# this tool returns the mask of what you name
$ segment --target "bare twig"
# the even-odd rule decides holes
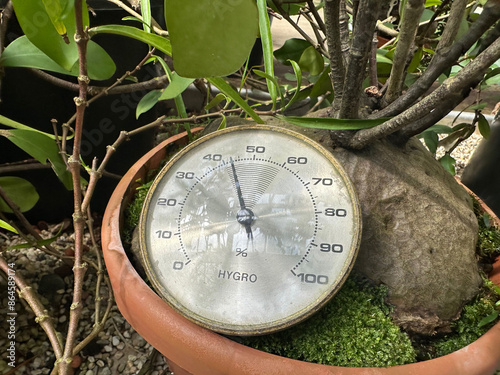
[[[47,335],[52,346],[57,360],[61,358],[63,354],[62,345],[60,341],[60,335],[55,328],[53,324],[52,319],[37,296],[37,295],[20,274],[17,272],[12,273],[11,269],[5,259],[0,255],[0,269],[7,275],[13,278],[17,286],[19,296],[27,302],[33,311],[36,317],[35,321],[40,324],[40,325]]]
[[[139,91],[164,88],[168,81],[168,77],[165,75],[153,78],[143,82],[133,83],[117,86],[113,84],[113,87],[91,86],[88,87],[88,95],[94,96],[103,92],[107,95],[114,95]],[[54,76],[43,71],[35,69],[29,69],[32,73],[56,86],[72,91],[77,92],[79,91],[79,85]]]
[[[61,375],[66,375],[70,373],[70,367],[73,357],[73,350],[75,346],[78,325],[83,307],[82,302],[83,280],[88,264],[83,261],[83,240],[85,224],[85,211],[82,211],[82,194],[80,178],[80,151],[82,136],[84,115],[86,106],[87,92],[89,81],[87,70],[87,46],[89,38],[87,31],[83,26],[82,5],[82,0],[75,0],[75,15],[76,23],[75,40],[78,48],[79,66],[79,73],[78,80],[80,88],[79,95],[75,100],[76,108],[75,133],[73,148],[73,152],[68,162],[69,169],[72,175],[74,196],[74,205],[73,224],[75,235],[75,245],[74,250],[75,254],[73,267],[74,279],[73,298],[70,310],[68,329],[63,357],[56,364]]]

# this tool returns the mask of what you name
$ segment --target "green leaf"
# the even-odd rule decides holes
[[[500,75],[500,68],[496,68],[491,70],[485,75],[484,79],[485,81],[497,75]]]
[[[393,61],[389,58],[385,56],[386,55],[378,52],[377,51],[376,58],[377,63],[384,63],[392,65],[393,63]]]
[[[425,3],[425,7],[439,6],[442,2],[441,0],[426,0]]]
[[[92,38],[92,36],[98,34],[112,34],[124,36],[141,41],[152,46],[170,56],[172,55],[172,48],[169,40],[161,36],[154,34],[146,32],[137,28],[131,26],[119,25],[102,25],[104,26],[99,26],[89,29],[89,34]]]
[[[263,124],[264,122],[250,106],[223,78],[217,77],[207,78],[207,81],[219,89],[223,93],[239,106],[255,121],[260,124]]]
[[[20,123],[10,119],[4,116],[0,115],[0,124],[16,129],[28,130],[31,131],[40,133],[50,138],[55,139],[55,136],[48,133],[43,132],[36,129]]]
[[[324,67],[324,60],[322,56],[312,45],[304,50],[298,62],[299,65],[303,71],[308,71],[312,75],[319,75],[323,71]]]
[[[225,100],[228,101],[230,100],[222,93],[218,93],[204,108],[205,110],[209,110],[214,107],[221,103],[221,102]]]
[[[2,54],[0,62],[4,67],[22,67],[46,70],[53,72],[75,76],[79,76],[79,70],[78,63],[75,63],[70,71],[66,70],[34,45],[25,35],[18,38],[8,45]],[[96,80],[105,80],[109,78],[114,74],[116,67],[113,61],[105,51],[100,46],[89,40],[88,49],[88,54],[89,58],[88,65],[88,74],[91,79]]]
[[[479,103],[475,105],[473,105],[469,107],[467,107],[471,110],[482,110],[487,107],[488,103],[486,102],[481,102],[483,103]]]
[[[478,128],[480,132],[481,135],[486,139],[488,139],[490,135],[490,125],[488,121],[482,113],[479,114],[478,124]]]
[[[46,10],[43,2],[38,0],[13,0],[14,9],[19,23],[25,34],[30,41],[50,58],[66,70],[71,71],[78,58],[78,51],[76,43],[72,37],[75,33],[76,27],[74,1],[68,1],[60,18],[67,30],[67,35],[71,36],[68,40],[69,44],[67,44],[54,27]],[[89,22],[88,16],[88,12],[85,1],[82,4],[82,13],[84,16],[84,25],[87,26]]]
[[[172,45],[172,55],[175,69],[179,75],[192,78],[226,76],[233,73],[243,65],[251,50],[258,34],[258,13],[255,0],[165,0],[165,17]]]
[[[218,128],[218,130],[222,130],[226,128],[227,124],[227,120],[225,115],[222,115],[222,119],[221,123]]]
[[[15,245],[8,248],[10,250],[21,249],[30,248],[36,246],[42,247],[50,244],[57,240],[60,235],[61,234],[59,234],[55,236],[47,239],[44,239],[32,242],[28,242]]]
[[[46,164],[48,159],[52,168],[58,177],[68,190],[72,190],[72,179],[71,174],[66,168],[66,166],[61,156],[57,145],[54,139],[48,136],[43,133],[30,130],[20,129],[14,129],[10,130],[0,130],[0,135],[4,136],[17,146],[37,160],[42,164]]]
[[[7,195],[19,208],[21,212],[29,211],[37,203],[39,196],[34,186],[28,181],[18,177],[7,176],[5,177],[0,177],[0,185]],[[0,211],[12,213],[13,212],[4,200],[0,197]]]
[[[418,48],[413,57],[408,68],[408,73],[412,73],[416,72],[421,62],[421,61],[423,54],[423,50],[422,48]]]
[[[183,100],[182,95],[178,95],[178,96],[174,98],[174,100],[178,115],[182,118],[187,118],[188,116],[186,111],[185,104]],[[151,60],[159,62],[163,69],[169,80],[170,82],[172,79],[172,72],[163,58],[155,55],[153,55]]]
[[[173,72],[171,78],[169,85],[164,89],[162,94],[158,100],[166,100],[174,98],[182,94],[187,88],[195,79],[189,78],[185,78],[180,76],[175,72]]]
[[[438,134],[434,131],[423,131],[422,136],[426,145],[431,153],[434,154],[436,153],[439,141],[439,139]]]
[[[497,319],[499,315],[498,311],[494,311],[494,312],[487,316],[482,319],[481,320],[478,324],[478,328],[480,328],[490,323],[491,323]]]
[[[273,45],[269,18],[267,8],[266,0],[257,0],[258,15],[259,21],[259,30],[262,43],[262,47],[265,71],[268,76],[274,77],[273,50]],[[266,79],[269,94],[273,103],[273,110],[277,99],[277,91],[280,89],[275,80]]]
[[[279,84],[276,77],[272,76],[271,76],[265,72],[257,69],[255,69],[252,71],[261,77],[265,78],[268,82],[272,82],[274,86],[279,88]],[[273,97],[272,95],[273,107],[272,105],[272,110],[274,110],[276,106],[276,98],[275,96]],[[280,89],[280,93],[282,104],[284,101],[283,95]]]
[[[146,112],[153,108],[155,104],[157,104],[158,101],[162,93],[161,90],[152,90],[142,97],[137,106],[136,111],[136,119],[138,119],[141,114]]]
[[[303,39],[295,38],[290,39],[286,40],[282,47],[274,51],[274,57],[280,62],[285,65],[291,65],[290,61],[294,61],[298,62],[304,51],[306,49],[312,46],[310,43]]]
[[[314,85],[310,94],[311,97],[316,98],[324,94],[328,91],[333,92],[332,83],[329,74],[331,70],[330,71],[330,66],[327,66],[318,79],[314,84]]]
[[[446,154],[441,158],[439,160],[441,164],[448,172],[454,176],[455,174],[455,164],[456,162],[454,158],[447,154]]]
[[[356,130],[372,128],[388,120],[388,118],[372,119],[347,119],[325,118],[308,117],[290,116],[276,116],[279,118],[294,125],[308,128],[338,130]]]
[[[140,4],[141,14],[143,18],[143,28],[145,32],[151,33],[152,29],[151,27],[152,21],[151,11],[150,0],[141,0]]]
[[[292,66],[294,71],[297,84],[296,87],[295,92],[293,96],[284,108],[284,110],[285,110],[293,104],[296,100],[300,92],[301,85],[302,81],[302,73],[300,67],[298,63],[294,61],[288,61],[290,62]]]
[[[14,233],[18,234],[17,230],[9,224],[6,222],[2,220],[0,220],[0,228],[2,228],[10,231]]]
[[[300,12],[301,8],[305,6],[305,2],[296,3],[290,2],[282,2],[281,6],[286,13],[286,14],[291,15],[296,15]],[[267,5],[277,13],[279,14],[280,12],[272,0],[267,0]]]

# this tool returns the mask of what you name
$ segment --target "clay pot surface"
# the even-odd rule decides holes
[[[197,325],[178,314],[149,287],[138,274],[130,262],[123,247],[120,234],[123,212],[139,179],[145,176],[148,170],[157,168],[166,154],[166,146],[175,142],[185,142],[186,133],[170,138],[160,144],[145,155],[129,170],[119,183],[111,197],[104,215],[102,227],[102,243],[104,258],[118,307],[121,313],[136,331],[167,358],[171,370],[176,374],[232,374],[236,375],[255,374],[310,375],[329,374],[352,375],[392,375],[396,374],[413,375],[419,374],[432,375],[484,375],[493,374],[500,365],[500,323],[498,323],[479,339],[461,350],[439,358],[407,365],[384,368],[355,368],[320,365],[286,358],[267,353],[242,345]],[[500,285],[500,260],[496,261],[491,277],[494,282]]]

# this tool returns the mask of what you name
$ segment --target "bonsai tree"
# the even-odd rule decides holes
[[[486,137],[490,127],[481,112],[482,104],[478,98],[474,122],[445,129],[433,126],[472,93],[498,80],[500,49],[500,5],[499,1],[437,0],[382,1],[378,0],[273,1],[255,0],[164,0],[166,28],[153,16],[150,0],[132,1],[130,5],[118,0],[108,0],[129,14],[122,22],[93,24],[93,10],[82,0],[11,0],[4,6],[1,38],[4,48],[0,61],[7,77],[18,68],[28,68],[51,85],[67,89],[76,104],[71,118],[55,118],[52,124],[21,124],[16,118],[0,116],[0,134],[43,164],[49,163],[65,186],[73,191],[74,263],[74,291],[68,331],[63,341],[44,311],[42,303],[18,272],[12,278],[48,335],[55,352],[58,373],[69,374],[72,357],[102,329],[110,304],[103,313],[96,309],[94,331],[79,344],[75,341],[82,308],[82,284],[89,266],[98,269],[98,284],[105,281],[96,241],[97,262],[83,255],[84,231],[93,232],[91,199],[115,152],[126,147],[126,141],[152,129],[165,129],[181,123],[190,135],[190,124],[219,117],[223,128],[229,115],[249,117],[252,121],[298,127],[333,151],[353,180],[362,204],[364,226],[363,239],[356,267],[372,281],[388,285],[390,302],[396,306],[393,318],[405,328],[422,334],[444,329],[459,315],[462,304],[474,296],[481,282],[474,252],[478,229],[469,198],[452,177],[453,161],[449,154],[457,142],[469,136],[477,126]],[[110,130],[106,112],[100,114],[101,120],[88,121],[87,115],[98,102],[110,96],[139,92],[138,99],[129,105],[140,119],[166,100],[173,99],[174,116],[164,113],[136,129],[119,132],[100,158],[82,158],[83,137],[94,129]],[[28,233],[27,242],[53,255],[62,256],[28,226],[21,211],[29,210],[38,199],[34,187],[25,180],[14,177],[0,177],[1,211],[15,212],[17,222],[2,214],[0,225],[9,230]],[[141,42],[146,52],[116,76],[117,61],[97,41],[109,35]],[[269,15],[287,19],[303,38],[293,38],[273,54],[277,60],[292,67],[292,76],[275,77]],[[266,87],[269,99],[261,104],[241,96],[239,90],[247,83]],[[193,84],[205,95],[204,108],[191,111],[181,94]],[[248,57],[258,35],[262,45],[263,66],[251,66]],[[448,151],[439,164],[434,158],[440,132],[447,132]],[[309,102],[311,112],[301,117],[286,116],[302,100]],[[10,39],[6,25],[15,15],[24,35]],[[292,19],[296,14],[310,22],[313,31],[310,36]],[[140,72],[153,65],[156,76],[138,78]],[[8,275],[10,265],[0,256],[0,267]],[[419,135],[424,139],[429,151],[414,137]],[[119,112],[120,108],[110,103],[109,112]]]

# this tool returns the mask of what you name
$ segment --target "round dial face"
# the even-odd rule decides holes
[[[140,221],[141,250],[148,276],[158,293],[176,310],[198,324],[222,333],[244,335],[269,333],[299,322],[316,311],[336,293],[353,265],[359,243],[361,222],[359,205],[351,183],[338,163],[328,151],[302,135],[285,129],[266,126],[239,126],[212,133],[191,144],[173,158],[160,172],[149,191]]]

